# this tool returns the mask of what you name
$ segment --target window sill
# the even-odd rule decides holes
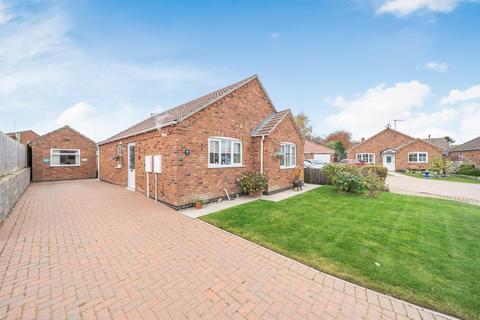
[[[242,165],[208,165],[208,168],[211,169],[215,169],[232,168],[242,168],[246,166]]]
[[[119,166],[114,167],[117,169],[121,169],[123,167]]]
[[[50,163],[50,167],[77,167],[81,166],[80,164],[74,165],[51,165]]]
[[[426,164],[429,162],[427,161],[423,162],[422,160],[422,162],[416,161],[417,162],[409,161],[408,162],[408,163],[419,164]]]
[[[281,166],[280,169],[283,170],[294,169],[297,167],[295,166],[288,166],[290,167]]]

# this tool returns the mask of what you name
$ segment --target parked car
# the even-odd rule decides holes
[[[340,160],[340,164],[341,163],[349,165],[361,167],[366,165],[366,163],[362,161],[351,159],[344,159]]]
[[[324,167],[327,163],[326,162],[321,160],[317,160],[313,159],[314,160],[305,160],[304,163],[304,167],[307,168],[319,168],[319,169]]]

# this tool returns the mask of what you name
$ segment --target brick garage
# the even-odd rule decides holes
[[[95,142],[68,126],[66,126],[41,136],[31,142],[32,152],[32,179],[34,182],[76,179],[95,178],[97,169],[96,154],[96,146]]]
[[[305,159],[308,160],[312,160],[316,159],[329,163],[334,162],[335,150],[332,149],[325,146],[321,144],[315,143],[311,141],[306,140],[305,143],[304,151]]]
[[[280,150],[281,142],[288,142],[296,146],[296,164],[303,167],[303,142],[290,110],[277,112],[256,75],[234,84],[147,119],[99,144],[100,158],[100,178],[104,181],[128,187],[129,160],[128,155],[128,145],[134,143],[135,156],[134,189],[143,193],[147,190],[146,176],[144,159],[146,155],[162,155],[162,172],[158,174],[157,199],[177,208],[191,205],[198,198],[210,200],[225,196],[225,189],[230,194],[240,193],[237,179],[246,171],[261,171],[261,151],[262,136],[255,136],[253,132],[264,132],[263,140],[264,148],[263,169],[269,180],[268,193],[291,186],[293,178],[295,166],[280,169],[280,160],[273,155]],[[211,164],[210,160],[223,157],[223,153],[208,152],[217,145],[218,139],[218,146],[232,142],[231,149],[240,148],[241,163],[229,165]],[[155,197],[154,174],[149,174],[150,197]],[[232,164],[236,155],[232,152]]]
[[[22,144],[28,144],[35,139],[39,137],[37,133],[32,130],[27,130],[23,131],[14,132],[6,133],[9,137],[21,143]]]
[[[430,167],[434,158],[441,157],[444,150],[428,142],[432,139],[417,139],[390,128],[387,128],[347,150],[347,158],[360,160],[369,163],[381,164],[392,170],[402,171],[407,169],[418,170],[424,170]]]

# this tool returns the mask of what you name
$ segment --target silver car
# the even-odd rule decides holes
[[[325,161],[312,159],[310,160],[305,160],[304,163],[304,167],[307,168],[318,168],[318,169],[322,168],[327,164]]]

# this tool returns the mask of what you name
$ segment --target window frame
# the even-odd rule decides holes
[[[208,138],[208,145],[207,164],[208,168],[228,168],[243,167],[243,142],[239,139],[228,137],[219,137],[213,136]],[[229,142],[230,144],[230,156],[231,164],[221,164],[222,145],[222,141]],[[218,164],[210,162],[211,146],[212,141],[218,141],[218,159],[219,163]],[[240,163],[234,163],[234,156],[235,144],[240,144]]]
[[[408,152],[407,159],[408,163],[428,163],[428,152],[424,151],[416,151],[414,152]],[[419,155],[421,154],[425,154],[425,161],[420,161],[419,158],[420,158]],[[410,161],[410,155],[412,155],[415,154],[416,156],[416,161]]]
[[[280,151],[282,154],[282,156],[280,160],[280,169],[291,169],[296,168],[297,164],[296,159],[297,161],[297,149],[296,144],[289,142],[283,142],[281,143],[280,144]],[[287,155],[285,146],[289,148],[290,153],[288,153],[290,165],[286,165],[287,161]],[[292,146],[296,152],[292,153],[291,152]],[[292,163],[292,160],[294,160],[294,163]],[[282,164],[283,161],[283,166]]]
[[[118,143],[116,146],[116,156],[121,158],[116,160],[116,163],[115,168],[119,169],[122,168],[122,161],[121,157],[123,152],[123,147],[122,143]]]
[[[59,148],[51,148],[50,151],[50,167],[76,167],[81,166],[81,154],[80,149]],[[75,156],[79,155],[78,156],[78,163],[72,164],[53,164],[53,158],[54,154],[60,156],[61,156],[60,150],[61,151],[76,151]],[[54,151],[58,151],[58,153],[56,152]]]
[[[356,153],[356,160],[361,161],[365,163],[371,164],[375,164],[376,162],[376,154],[374,153]],[[367,155],[369,159],[371,155],[372,157],[372,161],[364,161],[363,158],[364,155]],[[363,157],[361,158],[363,159],[359,159],[359,156]]]

